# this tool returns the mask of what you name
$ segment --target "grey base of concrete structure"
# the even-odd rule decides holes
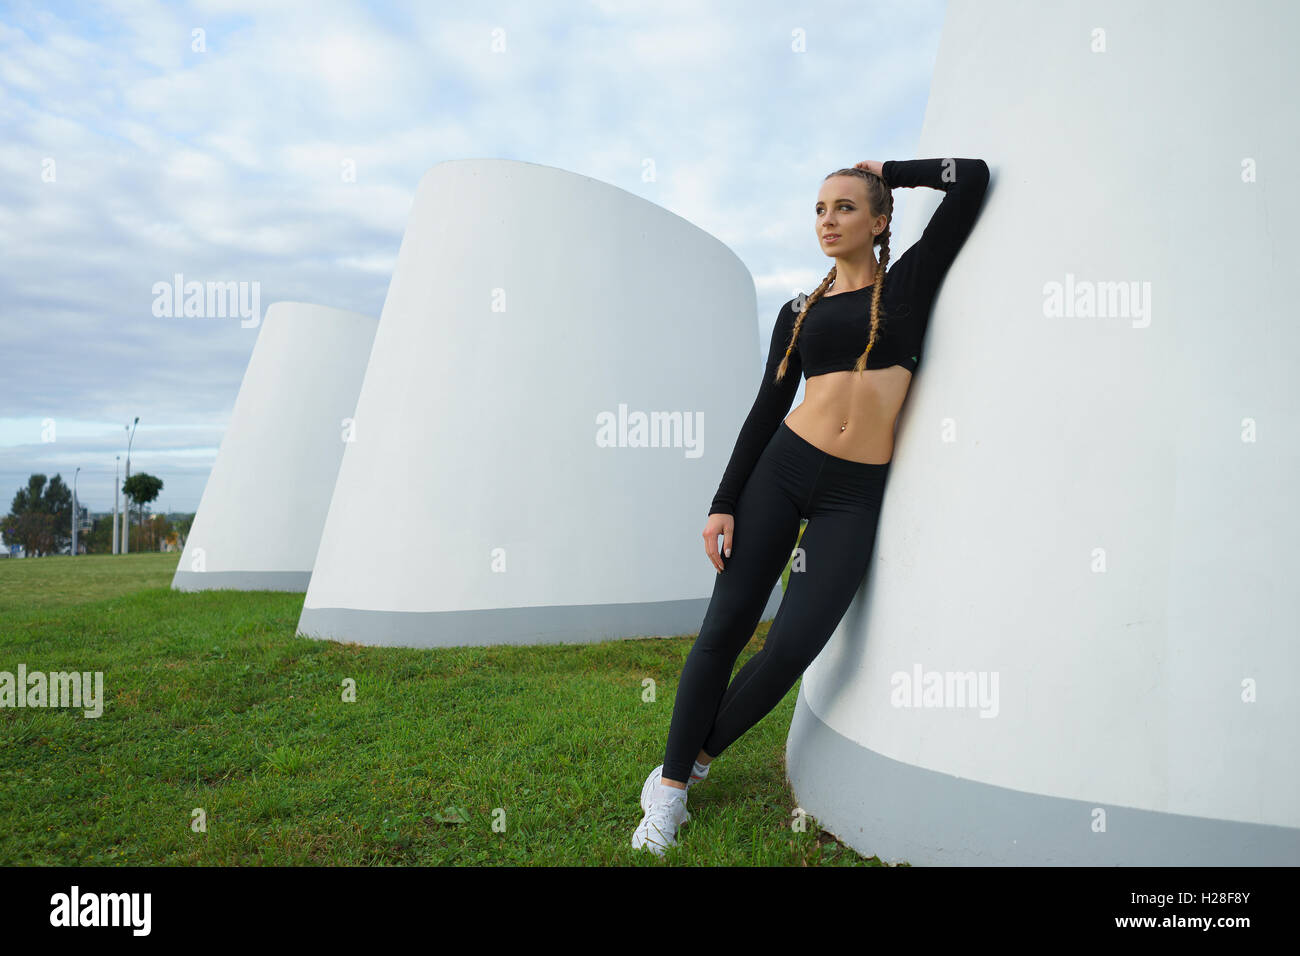
[[[281,572],[263,571],[210,572],[176,571],[174,576],[171,589],[183,591],[222,590],[267,590],[306,593],[311,577],[311,571],[296,572],[292,571]]]
[[[1190,816],[1039,795],[978,782],[896,761],[861,746],[828,726],[808,706],[801,682],[787,745],[787,773],[800,807],[828,832],[863,855],[915,865],[1166,866],[1294,866],[1300,864],[1300,829]],[[1092,823],[1095,807],[1105,809],[1106,832],[1093,832]]]
[[[507,644],[585,643],[649,635],[675,635],[699,632],[710,598],[628,604],[523,607],[439,612],[397,612],[334,608],[304,608],[296,632],[300,636],[377,646],[428,647],[476,646]],[[774,617],[783,593],[778,581],[763,613],[764,621]]]

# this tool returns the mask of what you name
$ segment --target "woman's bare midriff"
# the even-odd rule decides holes
[[[882,464],[892,459],[897,418],[911,381],[912,373],[904,367],[896,365],[887,368],[826,373],[806,379],[804,400],[785,417],[785,424],[799,436],[826,453],[855,462]]]

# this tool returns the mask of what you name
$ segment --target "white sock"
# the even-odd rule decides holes
[[[677,799],[684,802],[686,798],[686,792],[685,788],[679,788],[668,785],[662,782],[657,783],[658,797],[659,801],[670,799]]]
[[[693,769],[693,773],[700,778],[707,776],[709,765],[700,763],[695,760]]]

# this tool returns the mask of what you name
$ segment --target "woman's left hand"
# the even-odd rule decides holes
[[[863,161],[855,164],[855,168],[863,169],[883,178],[883,163],[876,161]]]

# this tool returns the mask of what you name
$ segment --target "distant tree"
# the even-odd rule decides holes
[[[195,513],[190,513],[179,519],[175,524],[175,528],[180,537],[180,545],[182,548],[190,533],[195,516]]]
[[[0,529],[3,533],[7,542],[21,544],[28,558],[56,553],[55,516],[36,512],[28,512],[20,515],[9,515],[0,520]]]
[[[171,523],[164,514],[154,514],[141,524],[141,539],[140,550],[160,551],[162,543],[170,537],[174,537]]]
[[[18,489],[11,503],[10,514],[0,520],[0,529],[8,540],[21,544],[30,557],[57,553],[71,542],[72,492],[57,473],[49,482],[44,474],[31,474],[26,488]]]
[[[139,472],[130,476],[123,484],[124,495],[140,509],[139,522],[142,526],[144,521],[143,506],[155,500],[165,484],[161,479],[143,472]],[[131,546],[132,550],[138,547],[132,539]]]
[[[111,553],[112,547],[113,523],[113,515],[104,515],[94,519],[92,527],[87,535],[82,536],[86,543],[87,553]]]

